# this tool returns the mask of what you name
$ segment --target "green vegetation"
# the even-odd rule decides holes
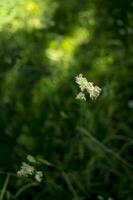
[[[14,199],[23,200],[64,200],[111,200],[111,196],[114,200],[133,200],[133,128],[133,94],[132,90],[133,86],[133,0],[127,0],[28,0],[0,0],[0,92],[1,96],[0,103],[0,200],[10,200]],[[102,88],[101,96],[96,100],[77,101],[75,98],[79,91],[74,79],[80,73]],[[22,178],[17,176],[17,171],[20,169],[21,163],[25,161],[28,154],[33,156],[40,161],[39,168],[44,174],[43,181],[38,184],[34,179]]]

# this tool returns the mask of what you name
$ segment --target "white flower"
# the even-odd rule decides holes
[[[76,82],[79,86],[81,90],[82,91],[83,91],[87,88],[88,82],[86,78],[84,78],[82,74],[78,74],[80,75],[76,76]]]
[[[81,100],[85,100],[86,102],[86,98],[84,93],[80,92],[76,97],[76,99]]]
[[[82,74],[78,74],[80,75],[76,76],[76,83],[78,84],[81,91],[77,96],[76,99],[79,99],[86,100],[85,94],[83,92],[87,91],[85,92],[89,93],[89,95],[91,99],[95,99],[99,96],[101,92],[101,88],[97,86],[96,85],[95,87],[93,82],[88,82],[86,78],[84,78]]]
[[[97,86],[93,86],[93,88],[89,90],[89,93],[90,97],[92,100],[97,98],[100,94],[101,92],[101,88],[100,88]]]
[[[37,182],[41,182],[43,177],[43,175],[42,171],[36,171],[35,178]]]
[[[27,160],[31,163],[35,163],[36,161],[34,157],[30,155],[27,155]]]
[[[18,176],[27,177],[30,175],[34,175],[33,174],[35,170],[34,167],[24,162],[23,162],[21,167],[19,171],[17,173]]]

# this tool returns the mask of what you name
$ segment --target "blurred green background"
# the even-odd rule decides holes
[[[34,200],[96,200],[102,198],[106,200],[111,197],[115,200],[133,200],[133,132],[132,128],[133,124],[133,0],[30,0],[0,0],[0,112],[0,188],[2,193],[6,176],[3,172],[9,172],[16,173],[27,154],[44,159],[56,165],[58,169],[45,165],[41,166],[44,173],[44,180],[40,185],[23,190],[19,196],[14,195],[29,182],[14,176],[11,176],[4,193],[4,199]],[[75,82],[75,78],[81,72],[90,81],[92,81],[102,88],[102,95],[95,101],[88,99],[86,103],[75,100],[78,88]]]

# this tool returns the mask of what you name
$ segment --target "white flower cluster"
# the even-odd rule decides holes
[[[41,182],[43,177],[43,175],[42,171],[36,171],[35,178],[37,182]]]
[[[81,100],[85,100],[86,102],[86,98],[84,93],[83,92],[79,92],[79,93],[76,97],[76,99]]]
[[[97,98],[100,94],[101,92],[101,88],[97,86],[96,85],[95,87],[93,82],[88,82],[86,78],[84,78],[82,74],[78,74],[80,75],[76,76],[76,83],[78,84],[81,91],[76,97],[76,99],[85,100],[86,100],[86,98],[84,92],[87,91],[85,92],[89,93],[90,98],[93,100]]]
[[[24,162],[23,162],[19,171],[17,172],[18,176],[28,177],[29,175],[33,175],[34,171],[35,171],[34,167]]]
[[[23,162],[20,169],[17,173],[18,176],[22,177],[26,177],[26,178],[30,176],[33,176],[34,174],[34,177],[37,182],[41,182],[43,178],[43,174],[42,171],[37,171],[34,166],[31,165],[31,163],[34,164],[36,163],[36,161],[34,157],[30,155],[29,156],[28,154],[27,159],[29,163]]]

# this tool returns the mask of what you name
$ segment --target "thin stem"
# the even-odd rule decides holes
[[[3,187],[1,192],[0,199],[1,200],[3,200],[6,189],[9,182],[10,174],[7,174]]]
[[[51,163],[46,160],[41,159],[40,162],[41,162],[45,165],[53,167],[59,171],[62,175],[62,177],[63,177],[65,181],[68,186],[69,189],[73,195],[74,199],[74,200],[78,199],[78,196],[69,178],[67,174],[59,167],[54,164]]]
[[[0,174],[6,175],[9,174],[11,176],[18,177],[18,175],[14,173],[10,172],[0,171]]]
[[[29,183],[26,185],[25,185],[19,189],[17,193],[14,195],[14,199],[15,199],[22,193],[29,188],[33,186],[37,186],[39,184],[37,183],[33,182],[35,183]]]
[[[9,174],[11,176],[24,180],[30,182],[32,182],[32,179],[25,177],[19,177],[17,174],[17,173],[8,172],[0,171],[0,174],[6,175]]]
[[[67,184],[69,189],[73,195],[74,199],[75,200],[79,199],[78,198],[78,196],[73,186],[72,185],[72,184],[69,178],[65,172],[63,171],[62,170],[62,175]]]

